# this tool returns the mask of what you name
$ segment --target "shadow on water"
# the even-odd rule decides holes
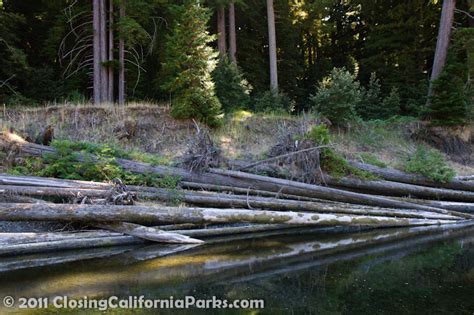
[[[263,238],[232,241],[220,239],[209,240],[211,244],[202,246],[172,245],[131,246],[127,247],[76,251],[0,259],[0,296],[39,296],[43,297],[66,296],[77,298],[85,296],[97,298],[112,296],[126,297],[130,295],[156,299],[173,297],[177,299],[190,295],[200,299],[216,297],[229,300],[240,299],[265,299],[265,310],[245,311],[240,313],[303,314],[393,314],[397,313],[474,314],[474,227],[471,223],[447,227],[438,226],[376,230],[353,233],[324,233],[316,231],[310,234],[268,236]],[[151,310],[114,311],[121,314],[157,313]],[[197,310],[191,309],[180,312],[194,314]],[[33,312],[46,314],[52,309]],[[213,313],[228,313],[223,310]]]

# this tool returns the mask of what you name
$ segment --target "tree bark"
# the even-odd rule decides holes
[[[456,0],[444,0],[443,3],[438,34],[436,47],[432,70],[429,87],[428,96],[432,96],[432,83],[438,78],[442,71],[446,62],[449,44],[450,39],[451,29],[453,25],[454,16],[454,12],[456,4]]]
[[[386,180],[391,181],[424,186],[444,188],[448,189],[469,191],[474,192],[474,182],[465,181],[457,179],[456,178],[451,181],[446,183],[436,182],[428,178],[421,175],[413,174],[406,173],[395,169],[387,168],[382,168],[372,165],[362,163],[354,161],[349,161],[350,165],[357,168],[371,173]]]
[[[221,58],[224,58],[226,54],[226,36],[225,13],[225,9],[223,5],[220,5],[217,10],[217,21],[218,43],[218,47],[219,53]]]
[[[340,203],[310,202],[260,197],[186,191],[178,191],[155,188],[152,193],[151,188],[149,192],[133,191],[129,193],[137,194],[138,198],[161,200],[161,201],[170,202],[177,199],[186,203],[204,207],[229,208],[240,208],[274,210],[281,211],[296,211],[363,215],[431,219],[460,220],[461,218],[455,216],[418,210],[389,209]],[[90,198],[105,198],[110,195],[110,191],[98,189],[66,188],[23,186],[0,186],[0,197],[3,190],[7,194],[14,193],[32,196],[76,198],[78,196],[86,196]]]
[[[237,49],[236,31],[235,12],[235,4],[232,0],[229,4],[229,54],[231,62],[235,64],[237,63],[236,55]]]
[[[125,87],[126,89],[125,80],[125,44],[123,34],[120,34],[119,39],[119,71],[118,94],[118,103],[121,105],[125,105]],[[125,0],[121,0],[120,3],[119,13],[120,19],[124,19],[126,14],[125,7]]]
[[[325,176],[326,183],[330,186],[362,192],[372,194],[388,196],[412,196],[422,198],[442,200],[453,201],[474,202],[474,192],[427,187],[416,185],[380,180],[375,180],[371,181],[352,178],[344,178],[336,179],[329,176]]]
[[[154,227],[148,227],[130,223],[124,222],[116,222],[114,223],[102,223],[94,224],[98,227],[107,230],[115,231],[116,232],[137,237],[141,239],[148,240],[155,242],[164,243],[193,244],[200,244],[204,243],[203,241],[196,239],[174,232],[164,231]]]
[[[100,0],[94,0],[93,3],[93,99],[95,104],[100,104],[102,99],[101,92],[101,53],[100,55],[101,47],[100,34],[101,30],[100,23]]]
[[[277,63],[276,38],[275,23],[274,8],[273,4],[273,0],[267,0],[267,14],[268,26],[269,48],[270,75],[270,87],[273,93],[278,93],[278,86]]]
[[[109,34],[108,59],[109,63],[108,68],[108,102],[113,103],[114,101],[114,69],[113,65],[114,57],[114,46],[115,48],[114,41],[114,0],[109,0],[109,25],[108,23],[109,29]]]
[[[104,222],[128,222],[151,225],[171,223],[194,223],[198,224],[209,223],[248,223],[271,224],[306,225],[377,226],[412,226],[455,223],[459,221],[384,217],[378,216],[366,216],[342,214],[331,214],[296,212],[266,211],[256,210],[228,209],[169,207],[163,207],[95,205],[44,204],[0,204],[0,220],[11,221],[53,221]]]
[[[108,72],[107,67],[103,64],[108,60],[107,54],[108,50],[107,49],[107,11],[106,0],[99,0],[100,2],[100,51],[101,69],[100,74],[101,72],[101,102],[108,102]]]

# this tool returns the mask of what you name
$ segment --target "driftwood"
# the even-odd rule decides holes
[[[474,192],[448,189],[444,189],[428,187],[382,180],[362,180],[355,178],[344,178],[336,179],[326,175],[325,179],[327,184],[331,186],[347,188],[368,193],[390,196],[412,196],[420,198],[429,198],[433,199],[455,201],[474,202]]]
[[[455,180],[464,181],[474,181],[474,175],[468,175],[466,176],[457,176],[456,175]]]
[[[218,169],[210,169],[212,173],[228,176],[236,177],[238,179],[245,179],[250,181],[257,187],[262,186],[267,184],[276,186],[285,191],[291,191],[291,193],[301,193],[305,195],[319,198],[348,203],[361,204],[373,206],[392,208],[413,209],[422,210],[444,214],[459,216],[466,218],[471,218],[470,215],[418,204],[376,196],[358,193],[332,188],[308,184],[287,180],[235,171],[231,171]]]
[[[403,209],[388,209],[366,206],[338,203],[311,202],[250,196],[235,195],[231,195],[219,193],[213,193],[186,191],[178,191],[154,188],[152,192],[135,192],[140,198],[155,199],[171,202],[177,199],[188,204],[211,207],[224,208],[242,208],[287,211],[300,211],[330,213],[343,213],[348,214],[399,217],[430,219],[446,219],[451,220],[462,219],[456,216],[417,210],[418,211]],[[22,194],[40,196],[51,196],[72,197],[82,196],[91,197],[106,197],[109,192],[104,190],[63,188],[58,188],[19,186],[0,186],[0,190]]]
[[[395,169],[387,168],[383,168],[372,165],[362,163],[354,161],[349,161],[350,165],[359,169],[369,172],[382,178],[386,180],[410,184],[451,189],[462,190],[474,192],[474,182],[465,181],[457,179],[456,178],[449,182],[445,183],[437,182],[430,179],[421,175],[411,174],[406,173]]]
[[[197,244],[205,243],[203,241],[196,239],[174,232],[170,232],[164,231],[154,227],[147,227],[135,224],[124,222],[116,222],[114,223],[99,223],[94,225],[100,228],[117,232],[156,242],[165,243]]]
[[[457,221],[449,220],[419,219],[356,215],[296,212],[230,209],[196,208],[162,207],[130,206],[76,205],[56,204],[0,204],[0,220],[21,221],[39,220],[93,222],[128,222],[152,225],[167,223],[245,223],[307,225],[357,225],[380,226],[410,226],[452,223]]]

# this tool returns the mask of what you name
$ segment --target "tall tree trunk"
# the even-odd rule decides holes
[[[93,3],[93,99],[95,104],[101,103],[101,78],[100,73],[101,69],[100,56],[100,0],[94,0]]]
[[[235,8],[234,1],[231,1],[229,5],[229,53],[230,59],[233,63],[237,64],[236,53],[237,49],[236,36],[235,12]]]
[[[119,41],[119,72],[118,101],[120,105],[124,105],[125,103],[125,49],[125,45],[124,40],[122,35],[121,34]],[[121,0],[120,3],[120,9],[119,15],[122,20],[125,16],[125,0]]]
[[[270,86],[272,91],[276,93],[278,92],[278,87],[277,64],[276,41],[275,20],[274,13],[273,0],[267,0],[267,13],[268,25],[269,47],[270,71]]]
[[[112,65],[114,58],[114,16],[113,18],[114,12],[114,4],[113,0],[110,0],[109,5],[109,45],[108,58],[109,62],[108,69],[108,101],[112,103],[114,102],[114,68]]]
[[[101,102],[108,102],[108,97],[107,93],[108,89],[108,74],[107,67],[103,64],[107,59],[107,13],[106,0],[100,0],[100,34],[99,32],[100,40],[100,48],[101,70]]]
[[[437,79],[441,73],[445,64],[447,55],[450,38],[451,30],[453,23],[454,12],[456,4],[456,0],[444,0],[442,10],[435,53],[429,87],[428,96],[432,96],[432,85],[433,81]]]
[[[224,58],[226,53],[226,38],[225,17],[225,10],[223,5],[220,5],[217,11],[217,21],[218,43],[218,48],[220,55],[221,58]]]

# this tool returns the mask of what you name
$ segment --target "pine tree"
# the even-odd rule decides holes
[[[228,58],[224,58],[219,63],[212,75],[215,83],[217,97],[220,101],[225,112],[230,112],[239,109],[247,108],[249,104],[250,100],[249,94],[251,90],[247,81],[243,77],[237,65],[231,62]]]
[[[172,115],[176,118],[195,118],[211,126],[219,125],[218,117],[221,105],[215,94],[215,90],[211,75],[215,67],[217,54],[208,44],[215,39],[207,32],[207,25],[210,15],[210,11],[200,5],[198,0],[186,0],[182,6],[174,6],[173,10],[176,17],[171,33],[167,38],[165,49],[165,60],[163,64],[163,72],[166,78],[162,88],[172,94]]]

